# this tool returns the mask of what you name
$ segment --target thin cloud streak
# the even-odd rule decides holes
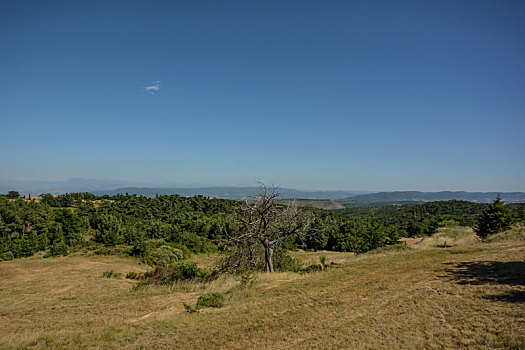
[[[150,84],[143,87],[142,88],[144,91],[152,95],[153,95],[157,92],[160,91],[161,83],[160,81],[156,81],[151,83]]]

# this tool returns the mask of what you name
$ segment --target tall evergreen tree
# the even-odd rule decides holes
[[[499,195],[478,218],[476,225],[474,226],[474,230],[480,238],[484,239],[490,235],[493,234],[504,231],[510,227],[514,221],[514,216],[511,208],[505,205],[504,204]]]

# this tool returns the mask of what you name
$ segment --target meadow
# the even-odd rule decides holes
[[[77,348],[106,349],[194,348],[198,349],[375,348],[429,348],[522,349],[525,345],[525,228],[519,225],[508,232],[494,236],[487,242],[479,242],[470,229],[457,227],[442,229],[431,238],[401,246],[383,248],[364,254],[295,251],[291,254],[305,263],[318,262],[321,255],[325,255],[328,267],[325,271],[303,274],[295,273],[255,274],[247,283],[239,278],[225,276],[211,282],[179,282],[172,285],[136,287],[137,282],[123,277],[130,271],[140,272],[150,269],[134,258],[110,256],[88,255],[78,252],[69,256],[44,259],[39,255],[0,263],[0,348],[11,349]],[[227,298],[223,308],[206,308],[194,313],[185,312],[184,303],[194,303],[201,294],[213,291],[224,293]],[[212,266],[214,255],[200,254],[192,257],[203,266]],[[120,273],[116,278],[103,277],[105,271]],[[444,239],[449,242],[447,248],[441,247]]]

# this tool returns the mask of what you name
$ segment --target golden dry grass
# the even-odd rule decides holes
[[[525,261],[525,244],[519,233],[509,233],[502,241],[467,244],[445,249],[430,246],[420,249],[359,255],[325,252],[294,252],[295,256],[307,263],[318,262],[321,254],[327,255],[327,260],[342,263],[322,272],[301,275],[292,273],[258,274],[253,286],[243,287],[236,279],[224,277],[210,284],[191,283],[169,287],[153,287],[132,291],[133,282],[124,279],[102,278],[103,271],[112,270],[123,273],[146,269],[134,260],[114,257],[79,256],[51,259],[36,257],[0,263],[0,348],[36,348],[149,349],[153,348],[208,349],[278,349],[301,348],[305,349],[392,348],[474,348],[481,349],[504,348],[523,348],[525,344]],[[193,303],[201,293],[218,290],[228,296],[227,305],[220,309],[208,309],[192,314],[183,312],[183,302]],[[456,234],[444,232],[449,238]],[[210,256],[200,258],[208,262]]]
[[[443,227],[438,230],[438,232],[431,236],[423,238],[414,244],[413,247],[419,249],[438,248],[449,247],[468,246],[480,242],[480,240],[472,229],[473,228],[456,226],[457,227]]]

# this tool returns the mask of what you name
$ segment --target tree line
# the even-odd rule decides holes
[[[150,197],[132,195],[96,196],[90,193],[74,193],[57,196],[43,195],[41,201],[27,201],[11,193],[0,196],[0,260],[29,256],[45,250],[47,256],[64,255],[81,248],[110,252],[114,250],[124,253],[158,261],[166,257],[158,257],[164,253],[176,256],[227,249],[231,242],[230,238],[246,234],[247,227],[239,215],[240,202],[200,196],[188,197],[169,195]],[[309,220],[302,233],[293,232],[283,244],[288,248],[300,248],[318,250],[348,251],[361,253],[389,244],[395,244],[400,237],[434,233],[443,222],[450,221],[469,226],[487,205],[455,201],[446,201],[414,205],[377,208],[352,208],[337,212],[318,209],[306,209]],[[518,216],[523,220],[523,205],[517,207]],[[277,207],[286,208],[277,203]]]
[[[491,204],[487,203],[475,203],[466,201],[450,200],[446,201],[438,201],[421,204],[406,204],[402,205],[398,204],[386,206],[372,207],[362,207],[346,208],[338,211],[339,213],[358,218],[365,221],[369,220],[377,222],[396,231],[399,237],[409,237],[433,234],[440,225],[457,225],[471,227],[475,226],[480,216]],[[525,203],[514,203],[505,206],[511,209],[516,220],[523,220],[525,217]]]

